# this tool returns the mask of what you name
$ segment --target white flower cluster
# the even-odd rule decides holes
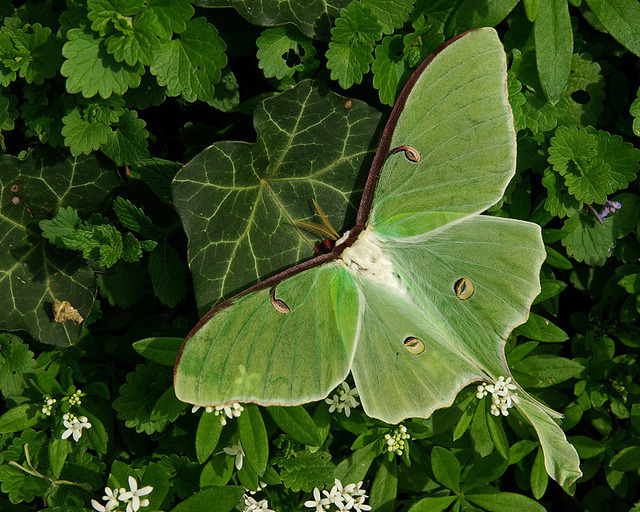
[[[490,392],[492,396],[491,415],[498,416],[501,414],[505,416],[509,415],[508,409],[519,403],[518,395],[513,391],[517,390],[517,386],[511,382],[511,376],[505,380],[504,376],[500,376],[494,384],[483,383],[477,387],[476,398],[481,399]]]
[[[405,447],[405,440],[411,439],[410,435],[407,432],[407,428],[403,425],[399,425],[395,430],[393,435],[389,434],[386,434],[385,437],[387,444],[387,450],[390,452],[394,452],[398,455],[402,455]]]
[[[50,416],[52,412],[54,404],[58,401],[57,400],[49,395],[44,395],[43,400],[44,398],[44,404],[42,408],[41,407],[41,412],[46,416]]]
[[[88,421],[88,417],[84,416],[77,417],[71,413],[67,413],[63,415],[63,424],[66,429],[62,435],[62,439],[66,439],[71,436],[73,436],[74,441],[78,441],[82,434],[82,430],[86,428],[91,428],[91,425]]]
[[[227,405],[209,406],[205,406],[205,412],[210,413],[214,412],[216,416],[220,416],[221,425],[225,426],[227,423],[226,416],[230,419],[235,417],[239,417],[243,410],[244,410],[243,406],[236,402]],[[191,411],[193,413],[200,409],[200,406],[194,405]]]
[[[344,487],[338,479],[335,479],[335,484],[330,491],[323,490],[322,493],[325,497],[323,498],[319,489],[315,487],[313,491],[314,500],[305,501],[304,505],[309,508],[315,508],[315,512],[324,512],[330,509],[332,503],[341,512],[350,510],[352,509],[357,512],[365,512],[371,510],[371,506],[367,505],[365,501],[367,497],[365,489],[361,489],[362,481],[357,484],[349,484]]]
[[[243,497],[245,505],[242,512],[276,512],[268,508],[268,500],[264,499],[258,502],[258,501],[244,493]]]
[[[348,417],[350,416],[351,409],[357,407],[360,403],[355,399],[358,395],[356,388],[350,389],[349,385],[346,381],[341,383],[336,389],[337,394],[333,394],[332,398],[326,398],[325,402],[330,405],[329,412],[332,413],[335,411],[342,412]]]
[[[68,401],[70,405],[75,406],[81,405],[81,397],[86,395],[79,389],[78,390],[69,397],[68,396]]]
[[[126,491],[124,488],[116,489],[105,487],[105,495],[101,498],[107,502],[104,506],[95,500],[91,500],[92,507],[99,512],[108,512],[117,511],[120,503],[126,504],[125,512],[137,512],[141,507],[145,507],[149,505],[149,500],[145,498],[141,500],[140,497],[147,495],[152,492],[153,486],[148,486],[138,489],[137,481],[130,475],[128,479],[130,490]]]

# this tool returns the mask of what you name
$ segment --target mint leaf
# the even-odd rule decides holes
[[[373,60],[373,44],[382,37],[382,26],[370,9],[358,2],[351,2],[347,8],[340,11],[340,16],[335,21],[335,25],[331,30],[331,40],[326,55],[328,60],[327,68],[331,70],[331,79],[337,80],[343,89],[349,89],[354,83],[358,84],[362,81],[363,75],[369,71],[369,66]]]
[[[336,466],[331,462],[331,456],[329,453],[322,451],[312,453],[307,451],[298,451],[288,458],[279,458],[276,462],[281,469],[280,474],[285,487],[297,492],[301,490],[305,492],[311,492],[314,487],[322,488],[333,483],[333,474]]]
[[[120,263],[113,267],[98,275],[98,284],[101,295],[108,299],[109,303],[113,306],[117,306],[123,309],[127,309],[137,303],[142,297],[148,284],[148,280],[144,266],[139,262],[133,263]]]
[[[545,209],[553,215],[562,218],[577,213],[582,206],[582,202],[577,201],[573,196],[568,193],[563,180],[560,175],[548,168],[544,172],[544,176],[541,183],[547,188],[548,196],[544,203]]]
[[[36,363],[33,352],[29,351],[29,346],[22,341],[19,337],[8,333],[2,333],[0,336],[0,390],[5,398],[19,396],[24,389],[26,381],[25,374],[30,373],[35,369]]]
[[[0,132],[4,132],[13,130],[15,126],[14,120],[19,117],[19,113],[16,108],[17,102],[17,98],[13,95],[5,96],[0,93]]]
[[[196,100],[206,101],[214,95],[214,85],[220,81],[223,69],[227,63],[225,52],[226,46],[215,27],[207,22],[205,18],[198,18],[189,22],[185,31],[172,40],[163,42],[156,51],[150,70],[157,78],[159,85],[166,86],[170,96],[181,96],[190,103]]]
[[[151,62],[153,53],[159,44],[158,35],[162,32],[162,28],[154,11],[146,7],[144,0],[88,0],[87,5],[89,11],[87,16],[92,22],[91,28],[105,38],[106,51],[113,56],[117,62],[126,62],[130,67],[139,62],[148,66]]]
[[[600,225],[593,216],[588,216],[582,215],[577,218],[570,218],[566,220],[561,231],[562,238],[561,241],[566,250],[568,255],[579,261],[583,261],[589,265],[593,265],[602,266],[611,253],[611,249],[614,247],[616,238],[613,231],[613,222],[610,218],[605,219],[604,227]]]
[[[230,112],[238,109],[240,102],[239,88],[236,77],[228,66],[222,73],[222,77],[220,81],[216,86],[214,96],[206,103],[223,112]]]
[[[54,244],[64,248],[64,238],[69,235],[74,233],[82,223],[77,211],[70,206],[65,208],[60,208],[54,218],[40,221],[39,225],[42,231],[42,236]]]
[[[634,134],[640,137],[640,87],[636,94],[637,97],[632,104],[630,108],[630,113],[633,118],[633,124],[632,126]]]
[[[142,237],[154,239],[159,237],[159,231],[150,219],[146,215],[142,209],[136,206],[128,200],[121,197],[117,197],[114,202],[114,210],[121,224],[132,231],[139,233]]]
[[[176,251],[165,241],[163,241],[150,253],[148,269],[154,292],[160,301],[170,307],[174,307],[186,294],[186,273],[182,262]]]
[[[162,31],[159,35],[164,38],[169,38],[174,33],[182,33],[186,29],[188,20],[192,17],[195,11],[189,0],[147,0],[147,5],[155,14],[162,29]]]
[[[99,93],[102,98],[108,98],[113,94],[123,95],[129,87],[134,88],[140,86],[141,76],[144,72],[144,66],[139,62],[133,66],[123,63],[116,62],[113,56],[109,55],[101,44],[101,40],[87,29],[74,28],[67,32],[67,41],[63,47],[62,52],[65,59],[60,71],[63,76],[67,77],[66,84],[67,92],[72,94],[80,92],[86,99]]]
[[[306,61],[313,60],[316,52],[310,40],[299,32],[294,26],[288,25],[283,27],[270,28],[263,31],[256,42],[258,48],[257,55],[259,68],[263,69],[266,78],[274,77],[279,80],[285,77],[292,77],[296,72],[304,69]]]
[[[64,145],[64,139],[61,132],[63,127],[62,118],[74,107],[74,100],[72,96],[67,94],[57,94],[56,90],[51,83],[45,83],[41,86],[27,85],[23,88],[24,102],[20,107],[23,120],[31,133],[38,137],[40,141],[55,147]]]
[[[113,226],[109,224],[103,224],[94,227],[93,232],[93,238],[99,245],[99,263],[103,266],[108,268],[114,265],[121,257],[123,250],[123,243],[122,236],[118,230]]]
[[[415,67],[421,63],[425,58],[444,42],[445,38],[442,29],[442,25],[436,22],[430,17],[428,18],[421,14],[417,19],[412,22],[414,32],[407,34],[403,37],[403,42],[405,47],[403,51],[405,58],[409,67]]]
[[[612,135],[608,132],[600,130],[597,132],[598,144],[598,155],[602,157],[611,168],[610,176],[611,180],[610,186],[613,188],[613,191],[625,189],[629,183],[635,180],[637,172],[639,168],[640,156],[640,150],[634,147],[631,143],[623,141],[622,137],[618,135]]]
[[[84,118],[78,109],[74,109],[69,114],[62,118],[63,126],[61,133],[64,138],[65,145],[69,147],[70,151],[73,156],[77,156],[83,154],[89,154],[93,151],[99,149],[101,145],[105,144],[108,138],[110,131],[110,127],[100,121]]]
[[[149,134],[146,128],[146,123],[143,119],[139,119],[136,110],[125,110],[119,119],[114,130],[110,130],[106,141],[100,149],[103,153],[114,161],[119,166],[129,165],[149,157],[148,146],[148,140]]]
[[[380,100],[382,103],[392,106],[395,102],[397,96],[407,80],[411,70],[404,59],[404,47],[402,35],[396,35],[391,37],[387,36],[383,38],[382,42],[375,48],[375,59],[372,66],[372,71],[374,75],[373,82],[374,87],[378,89]]]
[[[414,4],[416,0],[362,0],[362,4],[370,9],[382,25],[383,34],[392,34],[395,28],[400,28],[408,20]]]

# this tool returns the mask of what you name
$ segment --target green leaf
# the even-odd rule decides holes
[[[569,194],[562,178],[560,174],[552,170],[548,167],[544,172],[544,176],[541,183],[546,187],[548,196],[544,204],[545,209],[555,216],[562,218],[579,211],[583,203],[575,199],[575,197]]]
[[[234,470],[234,459],[221,452],[209,460],[204,466],[200,475],[200,487],[223,486],[227,484],[230,480]],[[207,459],[208,455],[203,461]]]
[[[530,478],[531,489],[534,497],[539,500],[545,494],[547,487],[549,478],[545,468],[542,448],[539,448],[536,455],[531,471]]]
[[[119,166],[130,165],[138,162],[149,157],[149,153],[147,149],[149,133],[146,129],[146,123],[143,119],[139,119],[137,111],[131,110],[125,110],[116,125],[114,130],[110,130],[105,144],[100,149],[106,156],[110,158]]]
[[[205,18],[197,18],[188,22],[186,30],[174,39],[162,42],[156,51],[150,69],[157,79],[159,85],[167,87],[167,91],[170,96],[176,96],[181,95],[183,99],[189,102],[193,102],[197,99],[203,101],[210,99],[214,94],[214,85],[220,81],[222,74],[222,69],[227,65],[227,58],[225,54],[226,45],[219,35],[215,27],[207,22]]]
[[[265,426],[259,408],[253,404],[245,404],[243,412],[238,419],[238,428],[240,440],[248,462],[258,475],[262,476],[266,470],[269,452],[269,443]]]
[[[293,457],[289,457],[285,459],[277,459],[277,465],[281,468],[280,475],[285,487],[297,492],[301,490],[305,492],[311,492],[314,487],[322,488],[333,483],[335,466],[331,461],[331,455],[324,451],[311,452],[305,451],[300,451],[293,454]],[[347,482],[342,482],[346,485]]]
[[[163,366],[173,366],[179,350],[184,340],[183,338],[171,337],[153,337],[140,340],[133,343],[134,350],[147,359]]]
[[[29,346],[18,337],[12,334],[6,333],[0,333],[0,390],[5,398],[21,395],[26,383],[26,375],[34,371],[36,364],[33,352],[29,350]]]
[[[542,89],[546,97],[552,104],[556,104],[559,100],[566,87],[570,73],[573,50],[573,34],[566,0],[541,0],[534,25],[536,56],[537,67]]]
[[[403,42],[405,47],[403,51],[407,64],[412,68],[418,65],[431,53],[444,42],[445,38],[442,32],[442,26],[431,18],[422,15],[412,22],[414,32],[407,34],[403,37]]]
[[[343,89],[347,89],[354,84],[358,84],[362,81],[363,75],[369,71],[369,66],[373,60],[373,44],[382,37],[382,26],[370,9],[359,2],[351,2],[348,7],[340,11],[340,17],[336,19],[334,28],[331,29],[331,41],[326,53],[327,63],[327,68],[331,70],[331,79],[337,80]]]
[[[640,17],[640,4],[634,0],[586,0],[587,4],[611,35],[635,55],[640,56],[640,27],[637,22]]]
[[[613,470],[624,472],[633,471],[640,467],[640,446],[629,446],[622,449],[611,458],[609,465]]]
[[[546,509],[539,503],[525,496],[508,492],[502,492],[498,494],[484,494],[466,495],[466,498],[472,503],[481,507],[488,512],[511,512],[515,510],[519,512],[545,512]]]
[[[257,53],[258,65],[264,72],[266,78],[274,77],[279,80],[286,77],[291,77],[298,71],[302,71],[305,67],[305,63],[314,58],[316,51],[309,39],[300,33],[294,26],[288,25],[282,27],[270,28],[263,31],[256,42],[258,49]]]
[[[106,270],[102,273],[98,275],[98,283],[101,295],[108,299],[110,304],[125,309],[130,307],[141,299],[145,291],[145,287],[149,285],[144,266],[137,262],[121,264]]]
[[[562,229],[562,243],[565,247],[568,255],[579,261],[583,261],[589,265],[596,266],[602,266],[611,253],[611,249],[615,246],[616,237],[613,231],[613,223],[611,219],[607,218],[603,227],[592,217],[588,217],[581,215],[578,219],[570,218],[566,220]]]
[[[17,104],[17,97],[13,95],[5,96],[0,93],[0,132],[4,132],[13,130],[15,126],[14,120],[18,118],[20,114],[16,108]]]
[[[195,510],[207,510],[207,512],[229,512],[240,500],[244,492],[244,488],[239,486],[225,486],[221,487],[209,487],[194,494],[170,510],[170,512],[191,512]]]
[[[357,483],[363,480],[372,462],[378,453],[374,449],[378,443],[374,442],[366,446],[355,451],[350,455],[342,460],[338,465],[335,470],[334,476],[345,485],[351,483]]]
[[[213,453],[218,443],[223,426],[219,416],[213,413],[202,411],[196,432],[195,445],[197,458],[200,464],[204,463]],[[225,453],[224,459],[228,459]],[[231,461],[234,459],[229,459]]]
[[[496,450],[505,460],[509,460],[509,443],[500,418],[493,415],[487,415],[486,417],[489,434],[494,446]]]
[[[131,66],[125,63],[117,63],[113,57],[100,45],[100,39],[87,29],[74,28],[67,32],[67,41],[63,47],[62,52],[65,59],[60,71],[63,76],[67,77],[66,84],[67,92],[74,94],[80,92],[86,99],[98,94],[103,98],[108,98],[113,94],[123,95],[129,87],[134,88],[140,86],[141,76],[144,72],[144,67],[141,63]]]
[[[549,354],[543,354],[539,355],[535,355],[524,358],[513,366],[513,369],[528,375],[531,380],[528,384],[528,387],[542,388],[552,386],[581,374],[584,369],[583,365],[569,359]]]
[[[293,439],[306,445],[315,446],[319,446],[322,442],[322,436],[313,420],[306,410],[301,406],[286,407],[274,406],[266,409],[278,426],[282,430]]]
[[[84,119],[78,109],[74,109],[69,114],[62,118],[64,126],[61,132],[65,139],[65,145],[69,147],[70,151],[73,156],[78,156],[82,154],[89,154],[93,151],[98,149],[107,141],[110,130],[109,126],[101,122]]]
[[[631,105],[630,108],[630,113],[633,118],[633,123],[632,127],[635,135],[640,136],[640,87],[636,94],[637,97]]]
[[[160,234],[158,229],[146,215],[142,209],[137,207],[129,200],[119,196],[114,201],[113,207],[117,217],[121,224],[128,229],[137,233],[146,238],[156,239]]]
[[[547,342],[562,342],[569,338],[564,331],[546,319],[531,312],[529,318],[526,323],[519,326],[514,330],[521,335],[533,340]]]
[[[472,444],[474,449],[481,457],[485,457],[493,451],[494,445],[489,432],[487,422],[487,415],[486,408],[484,401],[479,401],[472,420],[470,428],[470,433]]]
[[[471,29],[486,26],[497,26],[513,9],[520,0],[462,0],[455,5],[455,10],[449,17],[445,26],[445,32],[448,36]]]
[[[535,304],[543,302],[558,295],[567,287],[567,283],[553,279],[541,279],[541,291],[532,304]]]
[[[253,24],[261,26],[270,26],[292,24],[298,27],[302,33],[311,38],[325,41],[329,39],[329,33],[333,20],[338,16],[339,10],[349,4],[349,0],[307,0],[302,2],[298,0],[235,0],[231,3],[227,0],[199,0],[198,5],[209,7],[234,7],[242,16]]]
[[[635,294],[640,294],[640,272],[635,274],[631,274],[624,277],[618,281],[618,284],[624,288],[628,293]]]
[[[382,26],[382,30],[384,34],[392,34],[395,29],[402,27],[405,22],[409,20],[409,16],[416,0],[362,0],[363,5],[367,7],[371,10]]]
[[[523,4],[527,18],[532,24],[536,19],[540,4],[542,0],[523,0]]]
[[[185,295],[187,291],[186,284],[186,274],[182,261],[174,249],[170,246],[166,240],[162,240],[158,245],[150,254],[149,259],[149,273],[154,292],[160,301],[170,307],[174,307]]]
[[[59,478],[67,458],[69,451],[69,441],[66,439],[62,439],[58,437],[52,437],[48,444],[48,456],[49,462],[54,478],[58,479]],[[91,423],[91,428],[93,428],[93,423]]]
[[[431,452],[431,465],[434,476],[437,482],[456,493],[460,491],[460,483],[461,467],[459,461],[451,452],[444,448],[436,445]]]
[[[581,459],[587,459],[598,456],[606,450],[606,446],[592,438],[578,435],[579,436],[572,436],[568,438],[569,442],[575,447]]]
[[[115,171],[93,157],[81,157],[62,159],[40,152],[32,152],[22,161],[5,154],[0,160],[0,187],[8,197],[15,197],[14,203],[4,206],[0,223],[0,238],[4,241],[0,256],[0,329],[12,331],[25,330],[44,343],[65,346],[72,344],[80,334],[81,328],[70,321],[59,323],[54,321],[52,311],[54,300],[69,301],[85,319],[90,312],[95,293],[95,277],[91,268],[67,252],[58,250],[41,237],[38,222],[53,215],[61,207],[81,208],[88,214],[98,208],[107,194],[121,182]]]
[[[22,431],[36,425],[40,419],[40,408],[35,404],[25,403],[11,408],[0,416],[0,434],[16,432]]]
[[[443,497],[430,497],[424,498],[415,503],[409,510],[411,512],[443,512],[448,509],[451,504],[456,500],[456,496],[445,496]]]
[[[474,462],[464,481],[462,489],[465,494],[488,483],[495,481],[503,475],[508,466],[508,460],[504,458],[496,451],[485,457]],[[517,443],[508,450],[510,457],[513,451],[517,449]]]
[[[155,404],[149,416],[151,420],[156,422],[165,420],[169,422],[175,421],[188,405],[177,398],[173,386],[171,386],[162,394]]]
[[[183,0],[147,0],[147,5],[154,12],[158,19],[159,24],[162,28],[161,37],[171,37],[171,33],[182,33],[186,28],[188,20],[192,17],[195,11],[190,2]]]
[[[403,57],[404,46],[402,35],[396,35],[391,37],[385,37],[375,50],[375,59],[372,65],[372,71],[374,75],[373,82],[374,87],[379,91],[380,101],[388,105],[393,105],[401,89],[408,77],[410,69]]]
[[[360,170],[367,167],[371,160],[373,139],[381,115],[359,100],[349,100],[309,81],[303,81],[291,90],[263,102],[257,107],[254,120],[258,140],[254,145],[241,142],[217,142],[197,156],[176,175],[172,185],[175,205],[189,239],[189,265],[192,274],[197,302],[202,312],[223,298],[269,274],[312,256],[316,240],[296,227],[291,221],[318,221],[312,199],[326,212],[330,222],[338,229],[353,219],[362,184],[355,180]],[[313,146],[313,160],[309,158]]]
[[[372,508],[373,512],[393,512],[396,499],[398,483],[398,467],[395,459],[390,460],[383,458],[374,478],[370,490],[369,503]]]

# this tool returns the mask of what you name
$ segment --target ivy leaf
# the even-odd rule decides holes
[[[567,192],[567,189],[560,175],[548,168],[544,172],[544,176],[541,183],[546,187],[548,195],[544,205],[546,210],[555,216],[562,218],[568,215],[575,215],[581,208],[583,203],[577,200]]]
[[[328,60],[327,68],[331,70],[331,79],[337,80],[343,89],[349,89],[354,83],[358,84],[362,81],[363,75],[369,71],[369,66],[373,60],[373,44],[382,37],[382,26],[370,9],[358,2],[351,2],[347,8],[340,11],[340,16],[335,21],[335,25],[331,30],[331,40],[326,55]]]
[[[174,33],[183,33],[186,29],[188,20],[192,17],[195,11],[189,0],[147,0],[148,7],[154,12],[158,19],[159,24],[162,29],[159,35],[164,38],[169,38]]]
[[[29,351],[29,346],[18,337],[8,333],[0,333],[0,390],[5,398],[19,396],[24,389],[26,381],[25,374],[30,373],[35,369],[36,363],[33,352]]]
[[[108,193],[121,183],[116,171],[91,157],[62,158],[34,151],[23,161],[7,155],[0,158],[0,185],[3,192],[2,218],[0,222],[0,237],[4,242],[0,249],[0,329],[12,331],[25,330],[44,343],[66,346],[75,342],[82,328],[70,322],[58,323],[53,320],[52,306],[55,300],[68,300],[86,319],[91,309],[95,292],[95,277],[90,267],[67,252],[60,251],[43,239],[37,224],[65,207],[80,209],[81,213],[88,214],[98,208]]]
[[[133,164],[149,157],[148,146],[148,140],[149,134],[146,128],[146,123],[143,119],[139,119],[136,110],[125,110],[119,119],[114,130],[109,130],[107,140],[100,148],[101,151],[115,162],[117,166],[121,166]]]
[[[214,95],[214,85],[220,81],[222,74],[222,69],[227,65],[227,58],[225,54],[226,46],[215,27],[207,22],[205,18],[198,18],[189,22],[185,31],[172,40],[162,42],[154,55],[150,70],[157,78],[159,85],[166,86],[170,96],[176,96],[181,95],[188,103],[197,100],[206,101]]]
[[[285,459],[281,458],[277,459],[276,464],[281,468],[280,475],[286,488],[288,488],[296,492],[302,490],[308,493],[312,491],[314,487],[322,488],[333,483],[335,466],[331,461],[331,455],[323,451],[318,451],[313,453],[306,451],[300,451],[293,454],[293,456]]]
[[[338,229],[354,215],[362,182],[355,179],[367,169],[376,143],[376,129],[381,116],[376,110],[357,100],[348,100],[311,81],[303,81],[285,93],[263,101],[256,108],[254,119],[257,141],[253,144],[225,141],[215,143],[197,156],[177,173],[172,185],[174,203],[189,239],[189,260],[198,306],[203,309],[266,275],[313,255],[314,238],[297,229],[291,220],[308,221],[316,220],[312,199],[316,200],[327,214],[331,223]],[[313,158],[310,158],[309,147],[313,147]]]
[[[144,432],[148,435],[163,431],[167,423],[167,418],[160,418],[156,421],[151,420],[151,413],[159,399],[172,384],[171,376],[152,363],[137,365],[135,371],[128,373],[126,377],[126,383],[121,386],[119,391],[120,395],[112,404],[117,413],[118,418],[125,421],[125,425],[130,428],[135,428],[138,433]]]
[[[640,28],[638,25],[638,19],[640,19],[640,4],[634,0],[586,0],[587,4],[610,34],[624,46],[636,55],[640,57]]]
[[[231,2],[227,0],[199,0],[197,4],[204,7],[233,7],[242,16],[253,24],[261,26],[278,26],[290,23],[296,26],[302,33],[311,38],[325,41],[329,39],[329,32],[333,21],[338,15],[340,9],[347,6],[351,0],[235,0]]]
[[[370,9],[382,25],[383,34],[392,34],[394,30],[401,27],[405,22],[409,20],[409,16],[416,0],[362,0],[362,4]]]
[[[141,76],[144,72],[144,66],[139,62],[135,65],[131,66],[125,63],[118,63],[101,45],[101,40],[87,29],[74,28],[67,32],[67,41],[63,47],[62,52],[65,59],[60,71],[63,76],[67,77],[66,84],[67,92],[74,94],[80,92],[86,99],[99,93],[102,98],[108,98],[113,94],[123,95],[129,87],[134,88],[140,86]]]
[[[288,25],[282,27],[270,28],[263,31],[256,42],[258,48],[257,55],[259,68],[263,69],[266,78],[274,77],[279,80],[285,77],[292,77],[296,72],[304,69],[306,61],[312,59],[317,52],[307,37],[301,34],[294,26]]]
[[[395,102],[396,98],[407,79],[410,74],[410,69],[403,57],[404,46],[402,35],[396,35],[391,37],[387,36],[382,41],[375,49],[375,59],[372,66],[372,71],[374,75],[373,82],[374,87],[378,89],[380,100],[382,103],[392,106]]]
[[[606,260],[610,255],[610,251],[614,247],[616,238],[613,229],[613,221],[607,217],[603,227],[593,217],[582,215],[577,218],[570,218],[566,220],[561,231],[563,245],[566,249],[568,255],[579,261],[583,261],[589,265],[594,266],[600,266],[604,264]]]

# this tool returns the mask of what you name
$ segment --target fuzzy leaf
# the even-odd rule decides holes
[[[390,37],[385,37],[375,50],[375,59],[372,66],[372,71],[374,75],[373,82],[374,87],[378,90],[381,102],[391,106],[393,105],[403,85],[410,74],[410,70],[403,56],[404,47],[402,34]]]
[[[151,220],[146,215],[142,209],[136,206],[128,200],[121,197],[117,197],[114,202],[114,210],[121,224],[128,229],[139,234],[144,238],[157,238],[160,234],[158,230]]]
[[[290,25],[264,30],[256,42],[258,48],[257,55],[259,68],[263,69],[266,78],[274,77],[279,80],[285,77],[290,77],[305,67],[305,62],[315,56],[316,51],[311,42],[294,27]],[[294,58],[298,63],[290,61]]]
[[[582,207],[582,202],[577,201],[573,196],[568,193],[563,178],[558,174],[549,168],[544,171],[544,176],[541,183],[546,187],[548,195],[544,205],[546,210],[555,216],[562,218],[570,214],[575,214]]]
[[[29,351],[29,346],[16,336],[9,333],[2,333],[0,336],[0,390],[5,398],[20,395],[25,387],[26,379],[26,374],[32,372],[36,365],[33,352]]]
[[[380,113],[362,102],[345,98],[305,80],[294,88],[259,105],[253,118],[258,140],[255,144],[225,141],[215,143],[187,164],[176,176],[172,184],[174,201],[189,239],[189,264],[193,278],[197,302],[204,311],[222,298],[274,271],[296,263],[312,254],[316,240],[296,228],[289,220],[312,221],[316,219],[312,198],[327,212],[330,222],[340,230],[346,216],[353,216],[361,185],[356,179],[360,170],[368,167]]]
[[[158,18],[159,25],[162,27],[160,35],[163,37],[171,37],[171,33],[182,33],[186,29],[188,20],[192,17],[195,11],[189,0],[147,0],[147,4]]]
[[[371,10],[380,23],[384,34],[392,34],[394,30],[401,27],[408,20],[414,4],[416,0],[363,0],[362,3]]]
[[[592,217],[582,215],[578,218],[570,218],[566,220],[561,232],[562,234],[562,243],[565,247],[568,255],[579,261],[583,261],[589,265],[598,266],[603,265],[611,253],[611,249],[614,247],[616,238],[613,231],[613,223],[611,219],[607,218],[603,227]]]
[[[280,475],[286,488],[288,488],[296,492],[302,490],[307,493],[312,491],[315,486],[320,488],[333,483],[333,473],[335,466],[331,461],[331,457],[329,453],[322,451],[312,453],[305,451],[300,451],[293,454],[293,456],[285,459],[281,458],[277,460],[277,465],[281,468]]]
[[[205,18],[197,18],[189,22],[185,31],[172,40],[162,42],[160,46],[156,51],[150,70],[157,78],[159,85],[167,87],[168,95],[173,96],[181,95],[187,102],[193,102],[197,99],[203,101],[209,100],[214,95],[214,85],[220,81],[222,69],[227,65],[227,58],[225,54],[226,45],[219,35],[215,27],[207,22]]]
[[[351,2],[348,7],[340,12],[340,17],[336,19],[334,27],[331,31],[331,40],[326,55],[328,60],[327,68],[331,70],[331,79],[337,80],[343,89],[349,89],[354,83],[358,84],[362,81],[363,75],[369,71],[369,67],[374,58],[372,54],[374,44],[382,35],[382,26],[369,8],[357,2]]]
[[[635,0],[586,0],[587,4],[610,34],[624,46],[636,55],[640,57],[640,27],[637,22],[640,18],[640,4]]]
[[[634,134],[640,137],[640,88],[639,88],[636,95],[637,97],[632,104],[630,108],[630,113],[633,118],[633,130]]]
[[[110,126],[97,120],[92,120],[84,118],[78,109],[74,109],[69,114],[62,118],[63,126],[62,131],[65,141],[65,145],[69,147],[70,151],[73,156],[78,156],[82,154],[89,154],[107,142],[110,131]]]
[[[109,131],[108,137],[106,142],[100,149],[103,153],[114,161],[118,166],[129,165],[145,159],[149,157],[148,146],[148,140],[149,134],[146,128],[146,122],[142,119],[138,119],[138,113],[134,110],[125,110],[114,129]]]
[[[131,66],[125,63],[118,63],[100,44],[101,40],[87,29],[74,28],[67,32],[67,41],[63,47],[62,52],[66,59],[61,68],[61,74],[67,78],[66,83],[67,92],[71,94],[80,92],[86,99],[98,94],[103,98],[108,98],[113,94],[123,95],[128,88],[134,88],[140,86],[141,76],[144,72],[144,67],[141,63]]]

